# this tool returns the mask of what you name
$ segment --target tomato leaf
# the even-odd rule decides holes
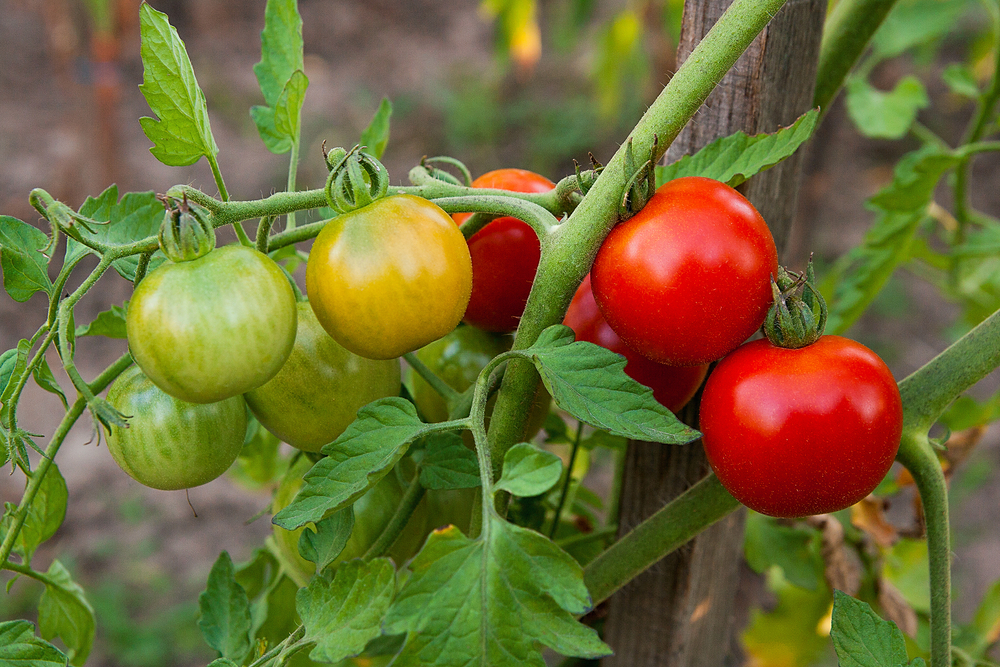
[[[478,540],[470,540],[453,525],[433,532],[409,566],[412,574],[400,590],[383,624],[387,634],[407,633],[406,643],[392,664],[402,667],[432,664],[444,666],[489,665],[544,667],[539,645],[545,645],[563,655],[595,658],[610,654],[612,650],[598,638],[597,632],[574,619],[593,607],[583,579],[581,566],[551,541],[534,531],[509,523],[491,513]]]
[[[668,410],[653,399],[652,391],[626,375],[623,369],[626,362],[624,358],[602,347],[586,342],[574,342],[573,330],[561,325],[554,325],[544,330],[533,346],[519,352],[532,359],[547,389],[559,407],[578,419],[596,427],[627,438],[671,444],[684,444],[697,439],[701,434],[682,423]]]
[[[893,181],[868,201],[868,206],[879,214],[876,221],[867,233],[863,242],[838,261],[831,272],[824,279],[822,285],[829,309],[826,331],[832,334],[841,333],[851,326],[869,305],[899,265],[908,259],[920,223],[924,218],[926,208],[942,175],[959,161],[958,156],[948,150],[931,145],[926,145],[904,157],[897,165]]]
[[[357,418],[341,436],[321,450],[326,456],[316,463],[304,477],[305,484],[291,503],[272,518],[273,523],[288,530],[293,530],[309,522],[318,522],[326,516],[351,504],[384,477],[401,458],[415,439],[438,427],[420,422],[412,403],[398,397],[378,399],[359,410]]]
[[[969,67],[960,63],[952,63],[946,67],[942,73],[942,80],[948,87],[952,93],[976,100],[982,95],[974,74]]]
[[[313,577],[307,587],[300,590],[296,596],[296,608],[306,629],[304,640],[317,643],[308,656],[313,660],[326,663],[337,663],[346,658],[360,654],[368,642],[382,634],[381,622],[392,601],[395,590],[395,572],[392,562],[384,557],[367,562],[358,559],[340,564],[331,582],[322,577]]]
[[[420,482],[427,489],[457,489],[478,487],[481,483],[477,455],[466,447],[461,437],[455,433],[436,433],[428,436],[424,456],[420,464]]]
[[[75,333],[76,337],[89,336],[103,336],[111,338],[126,339],[126,316],[128,301],[126,300],[121,306],[113,305],[109,310],[100,312],[93,321],[85,325],[77,326]]]
[[[775,133],[749,136],[742,132],[715,140],[693,155],[688,155],[673,163],[662,167],[656,167],[656,181],[657,187],[671,180],[685,176],[701,176],[724,182],[734,187],[756,174],[774,166],[793,154],[799,146],[811,137],[819,118],[819,110],[813,109],[800,116],[790,127],[778,129]]]
[[[545,492],[558,482],[562,473],[562,460],[553,453],[541,450],[528,443],[517,443],[505,453],[501,477],[495,486],[495,490],[505,490],[516,496],[525,497],[537,496]]]
[[[321,571],[334,561],[344,549],[350,537],[354,527],[355,519],[353,508],[349,506],[314,524],[315,530],[308,526],[301,533],[298,544],[298,551],[306,560],[316,563],[317,571]]]
[[[81,228],[79,234],[105,244],[129,244],[157,235],[164,216],[164,207],[152,191],[124,194],[119,202],[117,186],[112,185],[96,198],[88,197],[79,210],[80,214],[96,221],[110,223],[94,227],[93,235]],[[113,261],[112,266],[125,280],[134,281],[139,255],[132,255]],[[69,264],[77,257],[93,251],[75,240],[68,238],[65,263]],[[167,260],[158,249],[150,260],[146,271],[151,271]]]
[[[53,288],[47,272],[47,258],[40,252],[49,245],[49,238],[45,233],[33,226],[10,216],[0,216],[0,269],[2,269],[4,288],[13,300],[25,303],[35,292],[42,291],[48,294]]]
[[[38,620],[40,633],[44,638],[49,639],[59,636],[68,649],[69,663],[73,665],[83,665],[92,647],[96,629],[96,621],[93,609],[85,597],[83,589],[74,581],[67,570],[58,560],[54,560],[46,574],[49,580],[39,602]]]
[[[817,591],[823,575],[823,564],[818,550],[819,544],[818,533],[814,530],[782,525],[772,518],[750,511],[747,516],[744,547],[745,557],[748,565],[757,573],[763,573],[775,565],[780,567],[785,578],[792,584],[810,591]]]
[[[392,105],[388,98],[383,98],[371,121],[361,135],[360,143],[367,148],[366,152],[368,152],[378,159],[382,157],[389,141],[390,129],[390,120],[392,113]]]
[[[906,135],[916,118],[918,111],[929,106],[930,102],[923,84],[915,76],[907,76],[900,80],[892,90],[887,92],[879,90],[870,85],[867,80],[859,76],[851,76],[846,85],[846,103],[849,114],[857,129],[866,136],[875,138],[898,139]]]
[[[273,153],[280,154],[290,151],[293,141],[298,141],[299,134],[298,125],[303,98],[308,81],[303,73],[304,69],[302,22],[295,0],[268,0],[265,10],[265,26],[261,34],[261,60],[253,67],[267,106],[256,106],[252,108],[250,114],[266,147]],[[290,131],[287,119],[294,119],[294,132]],[[291,81],[297,72],[299,81],[291,85]],[[284,114],[286,121],[279,121],[278,114]],[[284,92],[285,103],[280,102]]]
[[[69,409],[68,402],[64,393],[56,380],[46,359],[42,357],[39,364],[35,366],[32,373],[37,385],[44,390],[59,397],[63,405],[64,409]]]
[[[868,605],[838,590],[834,592],[834,601],[831,634],[840,665],[844,667],[895,667],[908,664],[908,657],[903,634],[894,623],[881,619]]]
[[[198,625],[206,642],[223,656],[241,665],[251,648],[250,632],[251,622],[249,601],[246,591],[236,582],[233,564],[228,552],[222,551],[216,561],[209,575],[206,590],[199,595],[199,604],[201,615]]]
[[[67,658],[59,649],[35,635],[33,623],[25,620],[0,621],[0,663],[22,667],[64,667],[67,663]]]
[[[910,0],[906,2],[899,2],[887,16],[872,39],[873,58],[880,60],[894,57],[914,47],[934,42],[948,33],[954,25],[956,20],[967,10],[969,3],[964,0]]]
[[[51,464],[39,487],[34,500],[30,506],[14,547],[15,551],[23,557],[26,564],[30,565],[31,558],[38,546],[52,537],[61,525],[65,517],[68,498],[68,490],[64,479],[55,464]],[[5,535],[13,526],[16,507],[8,503],[0,531]],[[31,475],[39,475],[37,468]]]
[[[975,657],[979,658],[983,657],[989,647],[995,643],[1000,635],[1000,581],[996,581],[989,587],[976,611],[971,623],[967,628],[972,636],[971,642],[967,643],[969,653]]]
[[[276,103],[274,117],[276,131],[291,138],[292,142],[298,142],[300,133],[301,111],[308,82],[307,76],[300,70],[295,70],[282,90]]]
[[[144,3],[140,8],[141,56],[144,68],[143,82],[140,89],[151,109],[158,118],[144,117],[139,120],[145,135],[155,144],[149,151],[161,162],[170,166],[184,166],[194,164],[203,156],[214,157],[219,151],[211,131],[205,96],[198,83],[184,44],[174,27],[169,24],[167,15]]]

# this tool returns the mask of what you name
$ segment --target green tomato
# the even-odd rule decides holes
[[[291,352],[296,333],[296,304],[294,294],[286,276],[274,262],[254,249],[230,244],[191,261],[164,264],[145,278],[137,287],[130,302],[126,320],[128,343],[135,361],[158,387],[175,397],[195,403],[210,403],[245,393],[265,383],[278,372]]]
[[[243,399],[237,396],[216,403],[196,404],[178,399],[163,392],[136,366],[131,366],[111,385],[107,399],[112,406],[128,417],[129,428],[113,427],[108,436],[108,449],[119,466],[138,482],[155,489],[174,490],[195,487],[215,479],[227,470],[239,454],[243,444],[247,426],[246,408]]]
[[[355,524],[350,538],[335,563],[362,557],[381,534],[394,515],[403,497],[404,490],[393,470],[354,503]],[[274,524],[273,529],[273,540],[279,556],[292,578],[302,587],[315,572],[315,564],[303,558],[298,551],[299,538],[306,525],[290,532]],[[427,534],[428,503],[426,496],[416,507],[407,525],[390,549],[387,555],[400,565],[410,558],[420,549]],[[289,470],[276,492],[272,504],[272,513],[276,514],[290,504],[304,483],[302,478],[313,465],[306,457],[301,457]]]
[[[331,338],[319,323],[307,301],[297,305],[298,325],[292,353],[280,370],[271,380],[245,394],[246,402],[261,424],[284,442],[305,451],[316,452],[339,436],[355,418],[358,409],[379,398],[398,395],[401,382],[399,359],[373,360],[358,356],[344,348]]]

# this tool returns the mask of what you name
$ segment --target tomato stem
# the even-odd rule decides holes
[[[476,195],[438,198],[430,200],[449,213],[456,213],[473,211],[499,216],[509,216],[522,220],[532,228],[540,238],[546,236],[559,224],[557,219],[545,208],[535,203],[508,196],[509,193],[501,196],[476,194]]]
[[[436,374],[412,351],[403,355],[403,357],[413,370],[437,392],[445,401],[449,406],[460,396],[460,392],[457,391],[449,385]]]
[[[553,540],[559,525],[560,517],[565,504],[572,478],[573,469],[579,449],[582,437],[583,429],[583,422],[577,421],[577,429],[572,446],[569,461],[565,470],[566,476],[561,491],[559,501],[555,510],[552,524],[549,533],[549,538]]]
[[[26,519],[28,512],[55,457],[72,427],[88,405],[87,400],[82,395],[71,405],[53,434],[35,472],[31,475],[20,503],[13,516],[13,520],[0,546],[0,562],[7,561]],[[131,357],[127,352],[107,368],[88,386],[89,392],[93,395],[101,392],[133,362]]]
[[[383,531],[362,557],[365,562],[385,555],[393,545],[408,523],[414,511],[423,498],[426,491],[419,479],[420,470],[418,466],[412,481],[406,491],[395,513]]]
[[[711,473],[622,537],[584,568],[584,579],[595,605],[605,600],[636,576],[691,539],[700,532],[740,507],[740,503],[724,489],[716,476]]]

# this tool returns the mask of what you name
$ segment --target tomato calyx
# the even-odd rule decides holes
[[[588,170],[581,170],[579,164],[575,159],[573,160],[575,173],[576,184],[581,194],[585,196],[589,191],[596,181],[598,177],[605,167],[594,157],[593,153],[588,153],[592,168]]]
[[[764,334],[773,345],[789,349],[802,348],[815,342],[823,335],[827,318],[827,307],[824,299],[815,285],[815,277],[811,259],[805,273],[790,272],[779,265],[777,280],[772,276],[771,282],[774,302],[768,312],[763,327]]]
[[[654,166],[658,143],[658,137],[654,134],[653,143],[649,157],[640,164],[636,164],[631,139],[627,145],[624,164],[624,172],[627,179],[619,206],[619,216],[621,220],[626,220],[642,210],[652,197],[656,190],[655,173]]]
[[[424,156],[420,162],[420,166],[425,169],[432,178],[443,181],[447,183],[460,186],[471,187],[473,180],[471,173],[465,164],[459,160],[448,156],[441,156],[430,158]],[[432,166],[433,163],[442,163],[447,164],[455,168],[462,174],[463,180],[461,181],[452,174],[444,170]]]
[[[158,239],[160,247],[169,260],[176,263],[194,260],[207,254],[215,248],[216,240],[214,229],[205,212],[189,202],[185,194],[179,203],[169,197],[160,197],[167,210],[158,232]]]
[[[378,159],[364,151],[365,146],[354,145],[350,152],[338,147],[324,156],[327,165],[330,170],[324,190],[328,205],[337,212],[343,214],[365,207],[386,195],[389,183],[388,172]]]

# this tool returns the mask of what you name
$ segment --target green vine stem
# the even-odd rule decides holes
[[[584,568],[584,579],[595,605],[609,598],[612,594],[660,559],[739,507],[740,503],[724,489],[715,474],[709,474],[613,544],[593,561]]]
[[[31,477],[14,516],[13,522],[0,545],[0,562],[7,561],[27,516],[30,507],[54,459],[70,430],[87,406],[87,400],[81,396],[72,404],[55,431],[34,473]],[[131,354],[126,353],[102,372],[88,387],[92,395],[102,391],[127,368],[132,364]]]
[[[532,345],[544,328],[561,321],[572,295],[588,271],[601,243],[618,219],[618,208],[627,178],[624,167],[626,148],[631,142],[634,155],[651,155],[654,162],[658,161],[682,128],[697,111],[709,94],[770,19],[784,5],[784,0],[735,0],[678,70],[612,158],[569,219],[541,241],[541,257],[538,272],[545,279],[536,281],[529,296],[513,347],[523,349]],[[522,433],[538,378],[531,361],[515,359],[509,365],[499,392],[490,426],[489,439],[495,476],[499,471],[495,468]],[[504,515],[510,497],[502,492],[497,499],[497,509]]]
[[[963,144],[972,144],[980,139],[986,130],[994,109],[1000,99],[1000,14],[994,14],[994,69],[989,86],[978,101],[976,113],[967,127]],[[968,177],[969,159],[965,158],[956,167],[956,173],[953,187],[954,215],[958,225],[954,238],[953,244],[958,245],[964,242],[967,228],[970,220],[968,201]],[[957,279],[956,270],[960,259],[956,255],[953,259],[952,279]]]
[[[483,195],[478,195],[440,198],[431,200],[448,213],[458,213],[473,210],[479,213],[483,213],[499,216],[510,216],[522,220],[532,228],[540,238],[551,232],[560,222],[546,209],[537,204],[512,197],[508,195],[499,196]]]
[[[400,502],[396,512],[379,536],[362,557],[366,562],[386,554],[398,538],[409,521],[414,511],[424,497],[426,490],[419,480],[419,466],[413,479]]]
[[[826,20],[821,44],[813,106],[819,106],[824,116],[843,83],[845,79],[864,51],[876,31],[894,5],[896,0],[840,0],[836,5]]]
[[[300,142],[300,138],[296,137],[291,143],[288,174],[286,188],[286,192],[296,192],[297,170],[299,160]],[[296,226],[296,218],[295,211],[290,211],[286,217],[286,230],[294,230]],[[258,243],[260,242],[258,230]]]
[[[273,216],[265,216],[261,218],[256,231],[256,249],[261,253],[266,255],[269,251],[269,236],[274,220]]]
[[[549,533],[549,538],[554,539],[559,525],[560,517],[566,501],[572,480],[572,473],[581,443],[583,430],[583,422],[577,421],[577,429],[572,446],[569,461],[566,467],[566,478],[561,489],[559,501],[555,510],[552,524]]]
[[[414,353],[410,352],[403,355],[403,357],[410,367],[442,397],[448,405],[452,404],[461,394],[449,385],[436,374]]]

